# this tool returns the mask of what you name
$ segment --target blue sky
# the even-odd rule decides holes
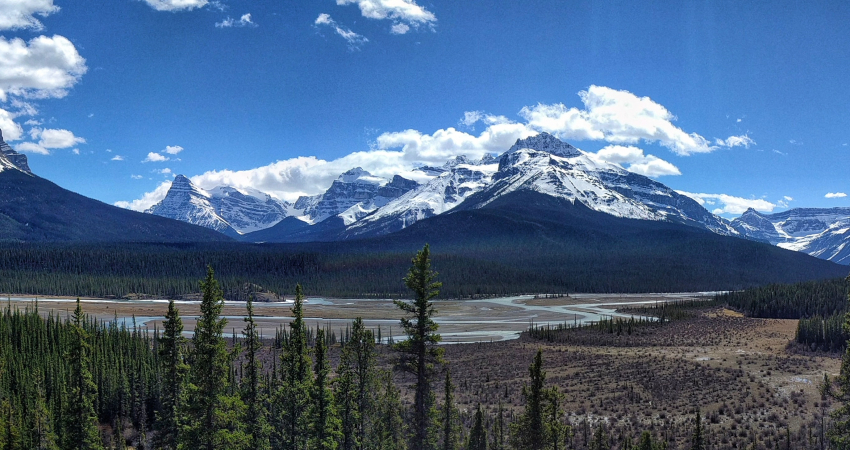
[[[174,174],[183,173],[205,188],[225,184],[256,188],[288,200],[322,191],[344,170],[359,165],[379,175],[407,174],[418,164],[434,164],[458,153],[474,156],[505,151],[516,138],[546,130],[581,148],[701,198],[708,209],[732,218],[750,206],[769,213],[792,207],[850,206],[850,177],[850,89],[846,80],[850,69],[850,5],[846,2],[744,2],[512,1],[326,0],[287,2],[264,0],[23,0],[0,8],[0,126],[11,146],[28,154],[34,172],[66,188],[103,201],[142,209],[161,197]]]

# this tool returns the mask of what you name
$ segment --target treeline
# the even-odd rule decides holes
[[[842,326],[848,307],[850,296],[850,277],[846,279],[836,279],[790,284],[775,284],[716,295],[716,301],[725,303],[751,317],[766,318],[799,319],[795,340],[799,343],[807,346],[813,350],[840,351],[845,348],[848,337]]]
[[[409,295],[402,281],[413,244],[371,240],[334,243],[266,244],[219,243],[215,244],[38,244],[0,243],[0,292],[16,294],[106,297],[123,297],[138,294],[167,298],[179,298],[196,293],[196,280],[203,277],[206,265],[214,266],[226,299],[244,301],[258,288],[279,294],[292,292],[297,282],[313,295],[366,298],[398,298]],[[475,298],[529,293],[556,294],[571,292],[675,292],[737,289],[765,283],[814,278],[829,274],[803,264],[799,269],[773,270],[749,259],[749,254],[724,262],[714,248],[700,249],[698,242],[686,247],[656,241],[589,243],[574,238],[543,242],[521,237],[464,244],[443,244],[433,262],[447,284],[440,294],[442,298]]]
[[[272,364],[263,361],[262,343],[255,325],[252,302],[247,302],[242,341],[229,346],[223,334],[227,321],[220,316],[224,297],[211,268],[201,283],[201,312],[190,344],[183,336],[182,320],[172,300],[163,327],[154,337],[111,323],[96,323],[87,319],[78,301],[73,316],[61,322],[54,317],[42,318],[36,310],[14,311],[8,306],[0,316],[0,449],[176,449],[433,450],[503,450],[535,450],[577,448],[564,405],[564,396],[555,388],[547,386],[541,350],[529,367],[529,382],[523,389],[524,407],[519,414],[508,413],[501,405],[493,417],[479,406],[468,423],[462,419],[453,398],[455,390],[449,370],[442,371],[443,361],[431,302],[441,286],[430,266],[427,247],[418,254],[404,282],[413,291],[414,301],[396,303],[408,316],[401,321],[408,338],[392,347],[399,353],[398,368],[414,378],[412,406],[405,400],[392,372],[378,368],[375,336],[355,319],[335,369],[329,362],[328,336],[320,328],[311,340],[303,319],[303,290],[297,285],[292,321],[287,332],[277,335]],[[661,450],[667,446],[647,432],[625,448],[635,450]],[[584,446],[596,450],[611,448],[608,434],[601,423]],[[698,414],[692,441],[694,450],[705,449],[702,424]],[[442,402],[436,400],[432,386],[442,372],[444,381]]]

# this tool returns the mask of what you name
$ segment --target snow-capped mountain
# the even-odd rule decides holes
[[[318,223],[335,216],[341,216],[346,226],[350,225],[362,217],[382,207],[392,200],[417,186],[416,182],[396,175],[391,181],[373,175],[358,166],[342,174],[335,180],[327,191],[321,195],[299,198],[293,208],[300,211],[301,219],[313,224]]]
[[[229,186],[220,186],[207,191],[196,186],[185,176],[177,175],[164,199],[146,211],[147,213],[179,220],[212,229],[230,235],[238,235],[270,227],[289,215],[290,207],[288,203],[277,200],[267,194],[254,190],[237,189]]]
[[[842,264],[850,264],[850,208],[797,208],[775,214],[762,214],[752,209],[747,210],[744,214],[732,221],[731,225],[744,237],[770,243],[786,249],[804,252],[810,255]]]
[[[497,164],[480,164],[480,162],[471,162],[463,157],[458,157],[445,165],[442,173],[426,183],[408,191],[355,223],[350,224],[346,234],[352,236],[368,234],[385,234],[400,230],[420,220],[447,212],[462,203],[465,199],[489,185],[492,177],[498,168]]]
[[[519,140],[498,159],[486,157],[477,163],[460,156],[444,165],[440,175],[351,225],[346,235],[385,234],[404,228],[420,220],[450,211],[463,203],[463,209],[480,208],[511,192],[529,190],[583,204],[590,209],[619,217],[691,224],[724,235],[738,234],[724,220],[710,213],[693,200],[650,178],[629,172],[618,165],[603,161],[564,142],[547,133],[541,133],[535,136]]]
[[[17,152],[4,141],[2,134],[2,130],[0,130],[0,171],[7,169],[17,169],[29,174],[33,174],[32,173],[28,165],[27,157],[24,155]]]

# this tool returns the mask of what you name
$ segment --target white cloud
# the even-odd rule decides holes
[[[68,89],[78,82],[80,78],[87,70],[85,59],[81,57],[72,43],[64,37],[58,35],[53,37],[41,36],[34,38],[27,42],[19,38],[7,39],[0,36],[0,100],[5,100],[8,94],[34,98],[65,97]]]
[[[156,189],[150,192],[144,194],[142,198],[130,202],[124,201],[119,201],[114,203],[115,206],[138,211],[144,211],[146,210],[164,198],[168,191],[171,185],[171,181],[165,181],[159,184]]]
[[[351,30],[340,25],[327,14],[321,13],[317,18],[313,24],[317,26],[329,26],[341,37],[347,42],[350,50],[358,50],[361,46],[370,41],[365,37],[356,33]]]
[[[166,146],[166,147],[163,151],[163,153],[168,153],[166,154],[174,155],[178,154],[184,150],[184,148],[180,146]]]
[[[760,212],[772,212],[778,205],[762,199],[749,199],[723,194],[692,193],[683,191],[677,191],[679,194],[687,196],[695,200],[701,205],[707,204],[712,205],[718,202],[723,206],[711,211],[715,214],[743,214],[747,209],[752,208]]]
[[[35,129],[37,133],[31,133],[33,139],[40,137],[39,145],[45,148],[52,149],[57,149],[73,147],[81,143],[86,143],[85,139],[74,135],[71,131],[63,129]]]
[[[604,148],[594,154],[596,158],[600,160],[618,164],[622,166],[631,172],[650,177],[656,177],[668,175],[681,175],[680,170],[676,166],[653,155],[645,155],[642,149],[632,146],[611,145]]]
[[[190,10],[203,7],[209,3],[208,0],[144,0],[147,4],[156,10],[161,11],[170,11],[172,12],[186,10]]]
[[[149,152],[147,156],[142,162],[162,162],[167,161],[170,159],[169,158],[165,156],[158,153],[153,152]]]
[[[0,130],[5,141],[13,141],[21,139],[23,135],[23,130],[21,126],[14,121],[16,114],[10,112],[0,108]]]
[[[411,27],[406,24],[401,23],[397,23],[393,25],[392,25],[390,30],[392,34],[402,35],[407,33],[410,29],[410,28]]]
[[[16,151],[26,153],[30,153],[46,155],[50,154],[49,150],[40,145],[36,143],[30,142],[23,142],[16,145],[15,148]]]
[[[79,155],[80,154],[80,150],[78,148],[74,148],[73,150],[72,148],[72,153],[76,155]]]
[[[167,175],[172,173],[172,170],[169,168],[164,168],[160,170],[159,169],[158,173],[161,174]]]
[[[249,26],[254,27],[258,26],[252,20],[251,14],[248,13],[241,16],[239,20],[234,19],[228,16],[220,22],[218,22],[214,25],[218,28],[244,27]]]
[[[57,12],[60,8],[57,6],[53,5],[53,0],[7,0],[0,2],[0,30],[28,29],[39,31],[44,28],[42,23],[35,17],[36,15],[44,17],[50,14]]]
[[[789,201],[793,201],[794,199],[792,197],[788,196],[783,196],[784,200]]]
[[[825,198],[831,198],[829,199],[836,198],[842,198],[847,197],[847,194],[842,192],[836,192],[834,193],[830,192],[825,195]]]
[[[396,34],[403,34],[410,30],[410,26],[417,27],[425,25],[431,27],[437,22],[436,16],[432,13],[419,5],[413,0],[337,0],[337,5],[342,5],[357,4],[363,16],[370,19],[383,20],[387,19],[393,21],[393,25],[390,31]],[[399,26],[403,24],[403,28]]]
[[[145,178],[141,175],[137,175],[133,174],[132,176],[131,174],[131,178],[137,180]]]
[[[123,161],[124,159],[124,157],[120,155],[117,155],[110,159],[113,161]]]
[[[551,133],[563,139],[598,140],[622,144],[635,144],[642,140],[646,142],[657,142],[680,155],[712,152],[718,147],[710,145],[707,139],[696,133],[688,133],[677,127],[672,123],[677,118],[665,108],[648,97],[639,97],[627,91],[592,85],[585,91],[578,92],[585,109],[567,107],[563,104],[541,104],[521,109],[520,114],[528,123],[530,127]],[[751,144],[751,140],[745,141],[739,136],[729,138],[736,145]]]
[[[741,146],[748,149],[750,145],[756,145],[755,141],[745,134],[740,136],[729,136],[726,140],[720,139],[716,139],[716,144],[722,146],[732,148],[737,146]]]

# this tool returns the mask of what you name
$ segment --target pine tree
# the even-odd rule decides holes
[[[68,354],[68,359],[71,363],[70,390],[66,404],[68,408],[65,417],[67,421],[65,425],[65,448],[69,449],[90,450],[99,450],[104,448],[98,429],[98,420],[94,405],[97,397],[97,386],[94,382],[91,370],[91,346],[88,341],[90,337],[84,328],[85,317],[82,310],[79,299],[77,299],[76,308],[72,317],[70,350]]]
[[[401,326],[409,338],[395,345],[395,349],[402,353],[401,366],[404,370],[414,374],[416,378],[414,398],[412,450],[430,450],[433,445],[432,429],[433,419],[433,395],[430,384],[435,364],[442,362],[443,350],[435,346],[441,341],[440,335],[436,333],[438,326],[432,318],[436,311],[430,300],[438,295],[442,284],[436,281],[437,272],[431,271],[430,250],[428,244],[413,258],[411,267],[404,280],[405,284],[414,294],[413,302],[409,303],[397,300],[393,303],[410,316],[401,319]]]
[[[247,431],[250,436],[250,449],[255,450],[265,450],[271,448],[269,438],[270,428],[265,407],[265,400],[260,390],[260,379],[263,373],[262,364],[258,355],[261,350],[262,346],[254,319],[253,298],[249,297],[246,305],[247,315],[244,320],[246,324],[243,334],[247,348],[244,375],[242,386],[242,397],[247,409],[246,419]]]
[[[182,334],[183,326],[181,318],[173,300],[170,299],[162,336],[158,338],[162,377],[161,406],[157,416],[159,430],[157,442],[162,449],[173,450],[177,448],[180,426],[179,416],[180,404],[185,378],[189,368],[184,359],[185,339]]]
[[[450,370],[446,370],[444,389],[444,400],[440,418],[442,422],[442,450],[453,450],[457,449],[459,434],[459,429],[458,416],[454,402],[454,386],[451,380]]]
[[[480,403],[479,402],[476,413],[473,426],[470,432],[467,448],[467,450],[487,450],[487,436],[486,429],[484,425],[483,414]]]
[[[504,435],[505,429],[504,408],[502,402],[499,401],[497,414],[494,425],[492,450],[505,450],[505,440]]]
[[[379,413],[374,440],[378,444],[372,447],[381,450],[406,450],[407,446],[405,444],[406,424],[403,418],[403,410],[400,393],[398,388],[393,381],[393,374],[389,371],[385,371],[379,377],[381,381],[382,388],[381,393],[377,401],[377,409]]]
[[[609,438],[602,424],[603,423],[599,423],[591,441],[589,447],[590,450],[610,450],[611,448]]]
[[[833,420],[830,428],[827,433],[831,445],[829,446],[834,450],[846,450],[850,449],[850,340],[848,340],[848,344],[843,355],[839,375],[835,381],[835,389],[832,388],[831,383],[827,383],[828,388],[824,392],[838,402],[838,407],[832,412],[831,416]],[[843,329],[846,336],[850,336],[850,310],[845,315],[845,319]],[[846,279],[850,283],[850,276]],[[850,301],[850,295],[847,300]]]
[[[373,441],[374,428],[376,417],[374,405],[375,401],[376,375],[376,362],[375,339],[373,333],[365,329],[362,319],[358,317],[352,322],[350,339],[343,345],[335,388],[337,401],[341,418],[343,436],[341,443],[343,450],[351,450]]]
[[[546,422],[545,427],[548,443],[548,448],[555,450],[563,450],[565,447],[565,443],[571,430],[564,420],[564,412],[561,407],[563,396],[556,387],[547,390],[546,395],[547,401],[545,407],[546,412],[545,417]]]
[[[697,408],[694,430],[691,440],[691,450],[705,450],[704,435],[704,431],[703,426],[701,420],[701,412]]]
[[[542,349],[538,351],[529,369],[531,383],[523,387],[522,394],[525,400],[525,410],[515,423],[511,424],[511,437],[513,445],[516,450],[541,450],[545,449],[546,435],[543,418],[543,411],[546,392],[544,388],[545,374],[542,368]]]
[[[307,333],[303,318],[303,291],[299,283],[296,287],[296,292],[294,304],[292,311],[294,318],[291,323],[288,337],[283,343],[280,368],[282,379],[276,401],[276,407],[280,414],[280,425],[275,436],[275,446],[280,448],[295,449],[304,449],[307,444],[310,422],[308,413],[310,402],[309,394],[311,390],[312,380],[312,364],[307,343]]]
[[[338,445],[338,441],[341,436],[339,419],[337,413],[332,390],[329,385],[330,366],[327,355],[324,330],[317,330],[315,349],[315,380],[312,387],[311,396],[311,433],[310,448],[314,450],[335,450]]]
[[[201,315],[197,322],[193,339],[185,413],[186,424],[179,436],[181,448],[193,448],[211,450],[220,448],[239,449],[246,447],[248,438],[244,431],[244,405],[239,398],[229,395],[228,379],[231,367],[231,359],[223,333],[227,320],[220,317],[223,304],[223,294],[216,279],[212,268],[208,266],[206,278],[200,283],[202,295]]]

